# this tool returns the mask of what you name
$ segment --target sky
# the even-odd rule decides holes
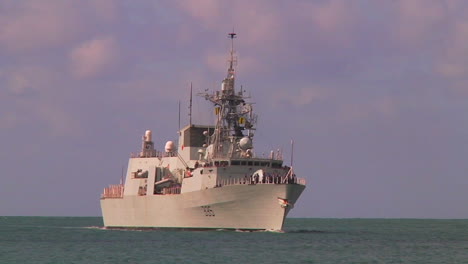
[[[238,58],[237,83],[250,93],[259,119],[254,144],[257,155],[281,147],[285,152],[286,164],[290,164],[290,140],[294,139],[294,166],[297,176],[307,179],[307,187],[289,216],[296,217],[345,218],[468,218],[468,28],[468,0],[403,0],[383,1],[361,0],[253,0],[183,0],[133,1],[91,0],[73,1],[51,0],[33,1],[1,0],[0,6],[0,215],[55,216],[100,216],[99,198],[103,188],[118,183],[131,152],[138,152],[144,131],[151,128],[156,147],[162,150],[166,141],[177,139],[179,100],[182,105],[182,124],[188,123],[187,111],[191,81],[195,93],[218,88],[226,73],[229,45],[227,34],[234,29],[238,36],[235,43]],[[194,123],[209,124],[213,119],[211,106],[203,98],[195,97],[193,111]]]

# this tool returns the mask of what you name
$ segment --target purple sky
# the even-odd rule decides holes
[[[281,147],[289,152],[291,137],[295,140],[294,162],[297,175],[307,179],[308,186],[291,215],[297,217],[361,217],[468,218],[468,0],[328,1],[219,1],[215,0],[159,1],[55,0],[29,1],[3,0],[0,4],[0,215],[46,215],[89,216],[100,215],[99,198],[103,187],[117,183],[130,153],[139,150],[141,136],[147,128],[153,130],[156,146],[161,150],[166,140],[176,140],[178,101],[182,99],[185,125],[189,85],[193,82],[195,92],[217,88],[225,75],[229,45],[227,34],[234,27],[238,35],[236,46],[238,53],[238,83],[252,93],[259,120],[255,141],[257,154]],[[194,121],[205,124],[213,119],[209,104],[200,97],[194,100]]]

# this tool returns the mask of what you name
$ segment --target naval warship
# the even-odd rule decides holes
[[[146,130],[142,139],[142,149],[136,154],[132,154],[129,160],[125,181],[104,188],[100,201],[105,228],[163,228],[261,230],[282,230],[285,218],[305,188],[305,179],[297,177],[292,167],[284,165],[281,150],[272,151],[266,156],[256,156],[253,146],[253,141],[257,118],[253,111],[252,105],[242,88],[237,91],[235,87],[235,66],[237,62],[234,49],[235,33],[229,33],[231,44],[227,76],[221,83],[221,89],[210,93],[206,92],[197,94],[214,104],[215,125],[197,125],[190,123],[178,131],[178,142],[167,141],[162,152],[155,149],[151,130]]]

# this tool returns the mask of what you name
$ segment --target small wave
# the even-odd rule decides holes
[[[312,230],[301,229],[297,230],[287,230],[283,232],[288,233],[313,233],[320,234],[333,233],[337,233],[335,232],[330,231],[316,230]]]
[[[272,229],[262,230],[264,229],[258,230],[241,229],[235,229],[235,232],[248,233],[263,233],[267,232],[268,233],[284,233],[286,232],[282,230]],[[227,229],[226,231],[228,231]]]
[[[89,227],[84,227],[82,228],[88,229],[103,230],[109,230],[105,227],[101,226],[87,226]]]
[[[144,231],[146,230],[135,228],[116,228],[112,227],[94,226],[90,226],[86,227],[82,227],[82,228],[94,230],[100,230],[117,231],[137,231],[139,232]]]

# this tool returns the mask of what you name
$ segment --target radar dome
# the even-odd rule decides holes
[[[175,147],[173,142],[171,141],[167,141],[165,145],[165,151],[168,152],[173,152],[173,151]]]
[[[148,142],[152,141],[152,134],[151,130],[146,130],[145,135],[145,141]]]
[[[252,140],[248,137],[243,137],[239,142],[239,147],[243,150],[251,149],[252,147]]]

